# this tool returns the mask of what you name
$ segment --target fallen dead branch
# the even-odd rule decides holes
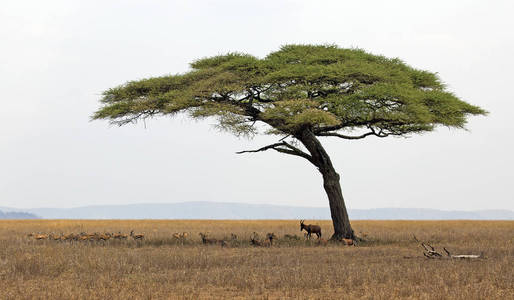
[[[479,255],[473,254],[464,254],[452,255],[449,250],[447,250],[444,246],[443,249],[446,254],[446,256],[444,255],[440,252],[436,251],[434,247],[428,243],[422,242],[419,241],[416,237],[417,236],[413,236],[415,241],[419,243],[424,250],[423,255],[428,258],[431,259],[441,258],[460,259],[474,259],[483,258],[483,253]]]

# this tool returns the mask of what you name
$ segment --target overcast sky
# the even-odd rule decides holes
[[[188,62],[203,57],[237,50],[261,57],[287,43],[333,43],[343,47],[359,47],[375,54],[398,57],[414,67],[437,72],[453,92],[466,101],[490,111],[487,117],[471,117],[466,131],[441,128],[434,132],[412,137],[347,141],[328,138],[322,139],[342,179],[343,192],[348,208],[408,207],[469,210],[478,209],[514,209],[513,171],[514,167],[514,122],[510,120],[514,108],[513,77],[514,33],[514,1],[430,1],[421,6],[418,1],[72,1],[4,1],[0,7],[0,85],[2,93],[0,109],[0,206],[23,207],[71,207],[87,205],[197,201],[220,201],[329,207],[320,175],[307,161],[273,152],[237,155],[236,151],[256,148],[275,141],[276,137],[258,137],[252,140],[240,139],[213,129],[210,122],[189,121],[186,117],[153,119],[144,124],[114,127],[103,121],[90,122],[89,117],[99,106],[100,92],[130,80],[188,71]]]

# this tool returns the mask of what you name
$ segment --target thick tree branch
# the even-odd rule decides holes
[[[320,136],[332,136],[341,138],[346,139],[362,139],[367,137],[368,136],[373,135],[379,137],[386,137],[390,134],[384,133],[381,129],[379,132],[375,132],[377,131],[371,127],[369,128],[370,132],[365,133],[361,135],[355,136],[350,136],[336,133],[332,132],[322,132],[315,135]]]
[[[358,136],[349,136],[336,133],[332,133],[331,132],[327,133],[320,133],[316,135],[319,136],[330,136],[337,137],[345,139],[361,139],[366,137],[370,135],[374,135],[374,133],[373,132],[369,132]]]
[[[315,164],[313,159],[310,155],[295,147],[284,141],[282,141],[282,142],[269,145],[263,147],[255,150],[248,150],[236,152],[236,154],[251,153],[259,152],[264,151],[271,149],[275,150],[275,151],[291,155],[298,156],[304,158],[308,160],[312,163]]]
[[[254,150],[248,150],[236,152],[236,154],[251,153],[259,152],[264,151],[271,149],[273,149],[277,147],[284,146],[282,142],[281,143],[277,143],[265,146],[261,148]]]
[[[369,126],[374,125],[372,124],[383,123],[389,125],[404,125],[404,123],[396,122],[394,122],[388,119],[379,118],[375,118],[371,120],[359,121],[342,121],[341,124],[316,128],[313,129],[313,133],[317,134],[323,132],[328,132],[337,130],[342,129],[348,127],[352,127],[367,126],[369,129]]]

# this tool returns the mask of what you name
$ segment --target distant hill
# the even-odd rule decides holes
[[[31,213],[23,212],[18,212],[14,211],[8,212],[4,212],[0,211],[0,219],[39,219],[39,217],[38,216]]]
[[[101,205],[72,208],[37,208],[23,210],[29,213],[48,219],[300,219],[330,219],[330,213],[329,208],[284,206],[235,203],[207,202],[184,202],[182,203],[158,204]],[[401,208],[378,208],[376,209],[355,209],[349,211],[349,215],[352,220],[366,219],[383,220],[395,220],[399,219],[410,220],[453,220],[458,219],[481,220],[514,220],[514,212],[509,210],[450,211],[431,209]],[[0,207],[3,211],[19,211],[19,209]]]

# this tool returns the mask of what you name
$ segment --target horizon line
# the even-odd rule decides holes
[[[21,213],[23,210],[46,209],[73,209],[89,207],[121,206],[150,205],[163,205],[186,204],[200,203],[219,204],[241,205],[260,206],[268,206],[287,207],[319,209],[329,209],[329,206],[309,206],[286,204],[262,203],[233,202],[217,201],[182,201],[180,202],[151,202],[147,203],[141,202],[137,203],[115,204],[101,204],[83,205],[67,207],[50,207],[52,206],[40,207],[22,208],[6,206],[0,206],[0,209],[3,208],[20,210]],[[389,209],[411,209],[434,210],[450,212],[455,211],[471,212],[482,211],[509,211],[514,213],[514,209],[500,208],[474,209],[470,210],[462,209],[444,209],[438,208],[416,207],[375,207],[373,208],[348,208],[348,210],[366,210]]]

